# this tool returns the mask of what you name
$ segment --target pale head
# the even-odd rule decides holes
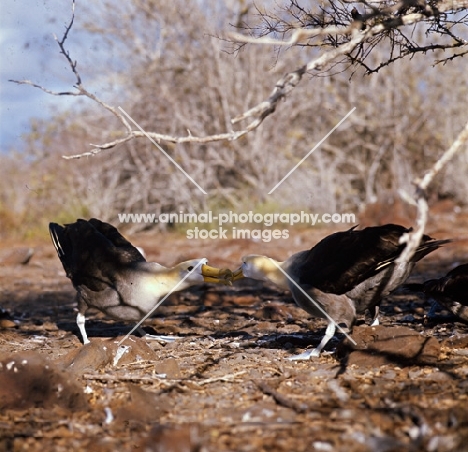
[[[226,284],[231,284],[232,272],[227,269],[220,269],[207,265],[208,260],[205,258],[200,259],[194,259],[177,264],[173,269],[179,275],[180,279],[190,285],[207,282]]]
[[[281,270],[283,263],[275,260],[266,256],[258,255],[247,255],[242,258],[242,265],[233,273],[233,281],[246,277],[258,280],[267,281],[271,281],[279,286],[288,289],[287,278]]]

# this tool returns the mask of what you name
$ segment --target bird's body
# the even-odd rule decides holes
[[[49,228],[52,240],[65,271],[77,291],[78,310],[77,321],[84,343],[89,342],[84,326],[86,310],[90,307],[96,308],[114,319],[126,321],[138,321],[151,311],[160,298],[174,291],[182,290],[190,286],[204,281],[219,282],[228,282],[223,279],[224,271],[208,267],[205,259],[197,259],[181,263],[171,268],[167,268],[157,263],[147,262],[139,250],[121,235],[115,227],[96,219],[86,220],[79,219],[74,223],[63,226],[50,222]]]
[[[439,279],[429,280],[423,283],[423,291],[427,299],[434,300],[453,314],[463,320],[468,322],[468,264],[462,264],[449,271],[446,276]]]
[[[244,257],[242,266],[234,274],[234,280],[243,276],[272,281],[282,288],[290,290],[296,303],[311,315],[328,319],[329,323],[325,336],[317,348],[309,352],[299,355],[293,359],[307,359],[312,356],[317,356],[335,332],[336,325],[343,326],[347,331],[351,329],[356,319],[356,315],[369,310],[373,318],[373,324],[378,324],[378,313],[381,299],[405,281],[417,261],[448,241],[444,240],[437,241],[426,235],[410,262],[396,263],[397,259],[406,245],[400,241],[403,235],[411,231],[399,225],[390,224],[382,226],[370,227],[361,230],[351,229],[329,235],[309,250],[298,252],[283,262],[277,262],[265,256],[252,255]]]

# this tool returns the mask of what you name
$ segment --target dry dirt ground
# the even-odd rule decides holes
[[[429,307],[417,294],[397,293],[383,302],[382,327],[369,327],[362,318],[352,334],[361,350],[352,350],[339,334],[327,346],[328,353],[306,362],[290,362],[286,358],[318,344],[326,324],[309,316],[294,305],[288,293],[267,284],[246,279],[232,287],[204,285],[171,296],[145,324],[145,330],[178,336],[174,343],[164,344],[131,335],[123,344],[128,347],[120,359],[116,358],[117,342],[133,327],[104,318],[100,313],[88,311],[87,329],[92,344],[82,346],[75,322],[74,292],[50,243],[34,246],[34,254],[27,265],[4,264],[0,269],[0,307],[4,309],[0,323],[0,451],[168,451],[173,452],[214,451],[468,451],[468,326],[439,310],[437,321],[423,322]],[[149,258],[167,265],[193,257],[208,257],[212,265],[236,268],[243,253],[264,253],[280,259],[311,246],[332,230],[316,229],[292,233],[290,239],[266,243],[250,241],[189,241],[180,235],[142,234],[132,238],[133,244],[144,246]],[[413,283],[444,274],[456,264],[468,261],[467,218],[459,216],[439,222],[428,231],[437,238],[458,237],[463,240],[435,252],[418,265],[410,278]],[[11,248],[11,244],[2,244],[1,251]]]

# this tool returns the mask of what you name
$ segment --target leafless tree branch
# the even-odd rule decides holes
[[[106,103],[90,92],[83,86],[81,77],[77,68],[77,62],[73,61],[65,47],[66,41],[73,26],[75,15],[75,1],[73,0],[72,3],[72,17],[64,32],[62,39],[58,39],[57,35],[54,37],[60,49],[60,53],[65,57],[72,71],[76,78],[76,83],[73,87],[78,91],[72,92],[67,91],[61,92],[52,91],[40,85],[34,83],[28,80],[24,80],[20,81],[16,80],[8,80],[11,82],[18,84],[23,84],[32,86],[52,95],[63,96],[61,95],[76,96],[84,96],[89,98],[97,103],[117,117],[127,130],[129,134],[129,139],[132,138],[132,128],[123,115],[121,115],[119,111]],[[91,156],[97,153],[97,152],[86,153]]]
[[[74,87],[77,91],[73,92],[69,91],[59,92],[53,91],[28,80],[8,80],[11,82],[18,84],[30,85],[52,95],[60,96],[64,95],[75,96],[83,96],[87,97],[95,102],[111,113],[122,123],[126,130],[126,136],[112,141],[101,144],[90,144],[96,149],[82,153],[69,156],[61,156],[65,159],[77,159],[96,155],[103,151],[124,143],[136,138],[145,137],[146,135],[140,131],[134,131],[125,117],[120,113],[118,109],[108,104],[85,88],[77,68],[77,62],[73,61],[65,47],[66,41],[74,23],[75,3],[73,0],[72,7],[72,17],[64,32],[62,39],[55,38],[60,49],[60,53],[65,57],[72,71],[76,78],[76,83]],[[254,120],[243,129],[238,131],[232,131],[224,133],[205,136],[195,136],[190,133],[186,136],[182,137],[152,132],[146,134],[155,140],[176,143],[196,143],[200,144],[218,141],[231,141],[236,140],[253,130],[259,127],[265,117],[261,117]]]
[[[362,43],[384,32],[397,29],[402,26],[411,25],[426,20],[428,16],[451,10],[457,7],[454,3],[444,3],[438,11],[426,6],[421,13],[410,13],[403,15],[392,16],[394,13],[400,11],[408,6],[408,0],[403,0],[396,5],[378,10],[372,5],[366,5],[372,7],[373,12],[366,15],[360,15],[350,23],[348,27],[332,26],[316,29],[298,29],[294,30],[289,40],[284,41],[263,36],[258,38],[231,32],[230,37],[237,42],[269,45],[290,46],[299,44],[313,37],[335,35],[350,36],[349,42],[344,42],[298,69],[287,74],[278,81],[268,99],[233,119],[232,123],[236,123],[250,117],[256,117],[262,120],[275,111],[278,101],[288,95],[299,83],[305,73],[314,70],[322,70],[328,65],[343,56],[349,56]],[[388,60],[392,62],[404,57],[411,53],[424,52],[438,48],[444,49],[457,47],[467,42],[456,41],[453,45],[447,45],[414,47],[406,53],[398,57]],[[382,19],[367,27],[360,25],[371,19],[377,18]],[[352,60],[362,63],[362,59],[351,57]],[[459,1],[460,5],[468,6],[468,2]],[[368,68],[368,72],[377,72]],[[377,70],[381,68],[385,64],[378,66]]]
[[[417,206],[416,228],[406,238],[408,245],[404,249],[396,262],[408,262],[414,254],[421,242],[427,222],[429,206],[428,206],[426,192],[433,180],[453,158],[468,142],[468,121],[453,143],[436,162],[424,175],[423,177],[415,181],[415,194],[413,200],[408,200]],[[404,194],[403,196],[408,199],[408,195]]]
[[[368,9],[369,13],[359,13],[355,8],[351,11],[352,21],[349,20],[346,4],[335,7],[336,18],[332,21],[321,21],[313,16],[300,6],[297,0],[291,2],[297,8],[296,24],[284,24],[283,32],[293,31],[289,40],[272,39],[267,36],[256,38],[235,33],[230,35],[232,40],[245,43],[268,44],[279,46],[310,45],[308,40],[323,37],[322,42],[314,45],[324,46],[327,39],[332,43],[333,48],[299,68],[286,74],[277,82],[268,99],[232,119],[230,123],[235,124],[250,118],[251,122],[241,130],[233,130],[218,134],[178,136],[153,132],[148,132],[149,136],[155,140],[173,143],[196,143],[200,144],[218,141],[234,141],[258,128],[266,118],[275,112],[279,101],[289,95],[299,83],[305,73],[315,70],[323,70],[342,56],[365,66],[368,72],[373,72],[390,63],[411,53],[424,52],[438,48],[449,48],[465,45],[466,41],[457,38],[452,34],[453,44],[414,47],[409,47],[399,55],[373,69],[364,65],[365,52],[364,57],[352,55],[355,50],[365,43],[403,26],[414,24],[439,15],[447,11],[454,11],[468,6],[468,0],[444,1],[431,5],[411,0],[404,0],[389,6],[384,2],[377,6],[366,1],[360,2]],[[91,144],[95,149],[83,153],[62,157],[69,159],[91,156],[144,135],[141,131],[135,131],[118,109],[108,104],[85,88],[77,67],[77,62],[72,59],[65,46],[75,18],[75,1],[72,5],[72,16],[61,39],[55,38],[61,53],[66,59],[76,79],[75,91],[55,92],[28,80],[9,80],[15,83],[30,85],[52,95],[84,96],[94,101],[115,116],[125,129],[125,136],[102,144]],[[316,25],[311,29],[306,27],[312,21]],[[272,20],[271,30],[275,30],[275,24]]]

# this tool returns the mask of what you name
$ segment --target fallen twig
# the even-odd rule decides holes
[[[292,409],[298,413],[302,413],[306,412],[309,408],[306,404],[297,402],[281,394],[269,386],[266,382],[257,380],[253,382],[257,385],[257,386],[264,394],[272,396],[277,403],[282,406],[288,408]]]
[[[156,375],[152,376],[119,375],[101,374],[84,374],[83,377],[84,379],[101,381],[130,381],[149,382],[153,382],[156,380],[160,380],[162,379],[166,380],[166,377],[161,375],[161,376]]]
[[[232,374],[222,375],[224,376],[210,378],[195,382],[196,384],[200,386],[211,383],[219,381],[224,381],[226,382],[231,381],[236,377],[244,374],[248,372],[246,371],[240,371]]]

